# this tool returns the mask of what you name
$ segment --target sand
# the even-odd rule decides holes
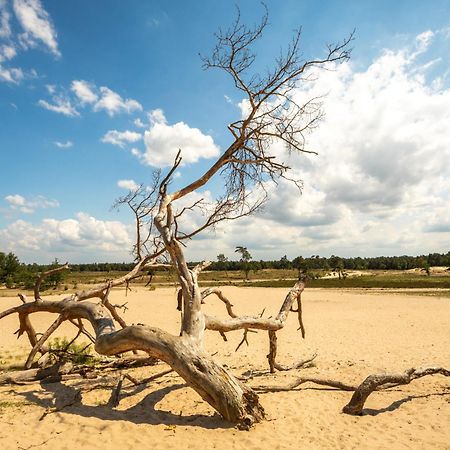
[[[292,448],[323,449],[450,449],[450,380],[440,376],[427,377],[400,388],[373,394],[367,402],[363,417],[352,417],[339,412],[351,397],[349,393],[306,385],[301,389],[289,392],[261,394],[261,400],[269,418],[248,432],[238,431],[220,417],[172,372],[142,389],[126,388],[128,394],[115,410],[105,405],[111,392],[97,389],[85,394],[81,402],[38,420],[47,407],[64,404],[71,395],[76,382],[21,386],[4,386],[0,388],[0,449],[138,449],[142,448],[181,449],[287,449]],[[289,363],[317,352],[316,367],[303,370],[303,374],[334,378],[351,383],[359,383],[370,373],[384,371],[401,371],[410,367],[431,364],[450,367],[450,298],[332,290],[310,289],[304,292],[304,319],[308,336],[302,341],[294,315],[290,316],[286,328],[279,333],[279,362]],[[112,294],[112,302],[119,303],[128,302],[129,309],[125,316],[128,323],[145,323],[158,326],[174,333],[179,332],[174,289],[165,288],[152,291],[137,289],[125,298],[123,289]],[[267,368],[267,334],[249,334],[250,346],[234,351],[242,336],[241,332],[229,334],[229,341],[224,343],[218,334],[208,332],[206,348],[237,375]],[[239,313],[260,313],[264,307],[268,316],[276,311],[285,295],[286,289],[224,287]],[[10,361],[28,349],[26,338],[16,339],[12,334],[17,328],[17,317],[8,317],[0,322],[0,359]],[[273,376],[266,374],[250,381],[255,384],[282,384],[294,379],[296,371]],[[205,309],[210,313],[225,315],[223,305],[209,298]],[[136,376],[142,378],[167,369],[164,364],[136,371]],[[36,314],[32,321],[40,331],[53,320],[45,314]],[[0,298],[1,310],[18,303],[14,298]],[[73,336],[74,329],[66,327],[59,330],[59,336]]]

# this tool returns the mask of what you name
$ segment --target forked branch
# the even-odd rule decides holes
[[[49,270],[42,273],[37,277],[34,288],[34,295],[35,301],[41,300],[40,299],[40,289],[41,285],[45,278],[46,278],[54,274],[65,270],[69,270],[70,268],[68,264],[69,263],[67,263],[62,266],[55,268]]]

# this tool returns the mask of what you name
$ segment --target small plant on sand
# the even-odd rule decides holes
[[[89,365],[95,363],[97,358],[92,353],[91,343],[69,341],[66,337],[61,338],[57,337],[49,341],[48,349],[51,354],[55,355],[58,359],[62,359],[70,361],[75,364],[80,365]]]

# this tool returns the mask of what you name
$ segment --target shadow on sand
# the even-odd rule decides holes
[[[428,398],[435,396],[450,396],[450,392],[440,392],[438,393],[433,393],[421,395],[410,395],[406,397],[399,400],[395,401],[388,406],[383,408],[377,409],[363,408],[361,415],[374,416],[388,412],[396,411],[402,405],[415,399]]]
[[[108,421],[126,421],[138,424],[145,424],[154,425],[163,424],[169,426],[195,426],[210,429],[221,429],[234,428],[233,424],[225,421],[222,417],[215,413],[211,415],[198,414],[184,415],[180,412],[180,416],[169,411],[158,410],[156,406],[168,393],[186,387],[186,384],[176,384],[158,389],[150,393],[133,406],[125,410],[112,408],[108,405],[84,405],[78,388],[58,382],[45,384],[41,383],[42,391],[17,392],[14,394],[23,396],[28,402],[33,403],[46,409],[41,419],[45,418],[48,414],[56,411],[86,417],[94,417]],[[132,396],[148,388],[148,386],[137,386],[119,398]],[[53,394],[48,397],[44,394]]]

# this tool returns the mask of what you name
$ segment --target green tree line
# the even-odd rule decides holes
[[[241,255],[240,260],[230,260],[223,254],[218,255],[217,260],[211,264],[209,270],[222,271],[244,271],[247,277],[250,270],[255,271],[265,269],[284,269],[311,270],[315,269],[333,271],[340,273],[346,270],[405,270],[422,267],[425,271],[434,266],[441,266],[450,267],[450,252],[444,253],[431,253],[427,255],[413,256],[390,256],[345,258],[334,255],[327,258],[316,255],[309,257],[299,256],[291,260],[284,256],[277,260],[252,260],[252,256],[246,247],[237,247],[236,253]],[[24,264],[13,252],[7,253],[0,252],[0,284],[4,285],[9,288],[15,287],[32,288],[38,274],[61,265],[56,258],[51,264]],[[117,272],[130,271],[133,267],[134,263],[93,263],[71,264],[71,273],[84,272]],[[46,278],[44,288],[58,287],[63,280],[64,274],[60,272]]]
[[[317,269],[334,271],[338,272],[344,270],[405,270],[417,268],[421,268],[426,269],[427,267],[440,266],[450,267],[450,251],[444,254],[436,253],[431,253],[427,255],[413,256],[404,255],[400,256],[356,257],[345,258],[334,255],[327,258],[316,255],[309,257],[299,256],[290,260],[285,255],[278,260],[258,261],[248,259],[244,260],[229,260],[222,254],[218,255],[217,260],[210,266],[209,270],[225,270],[229,271],[238,270],[246,270],[250,266],[250,270],[273,269],[296,269],[300,270]]]

